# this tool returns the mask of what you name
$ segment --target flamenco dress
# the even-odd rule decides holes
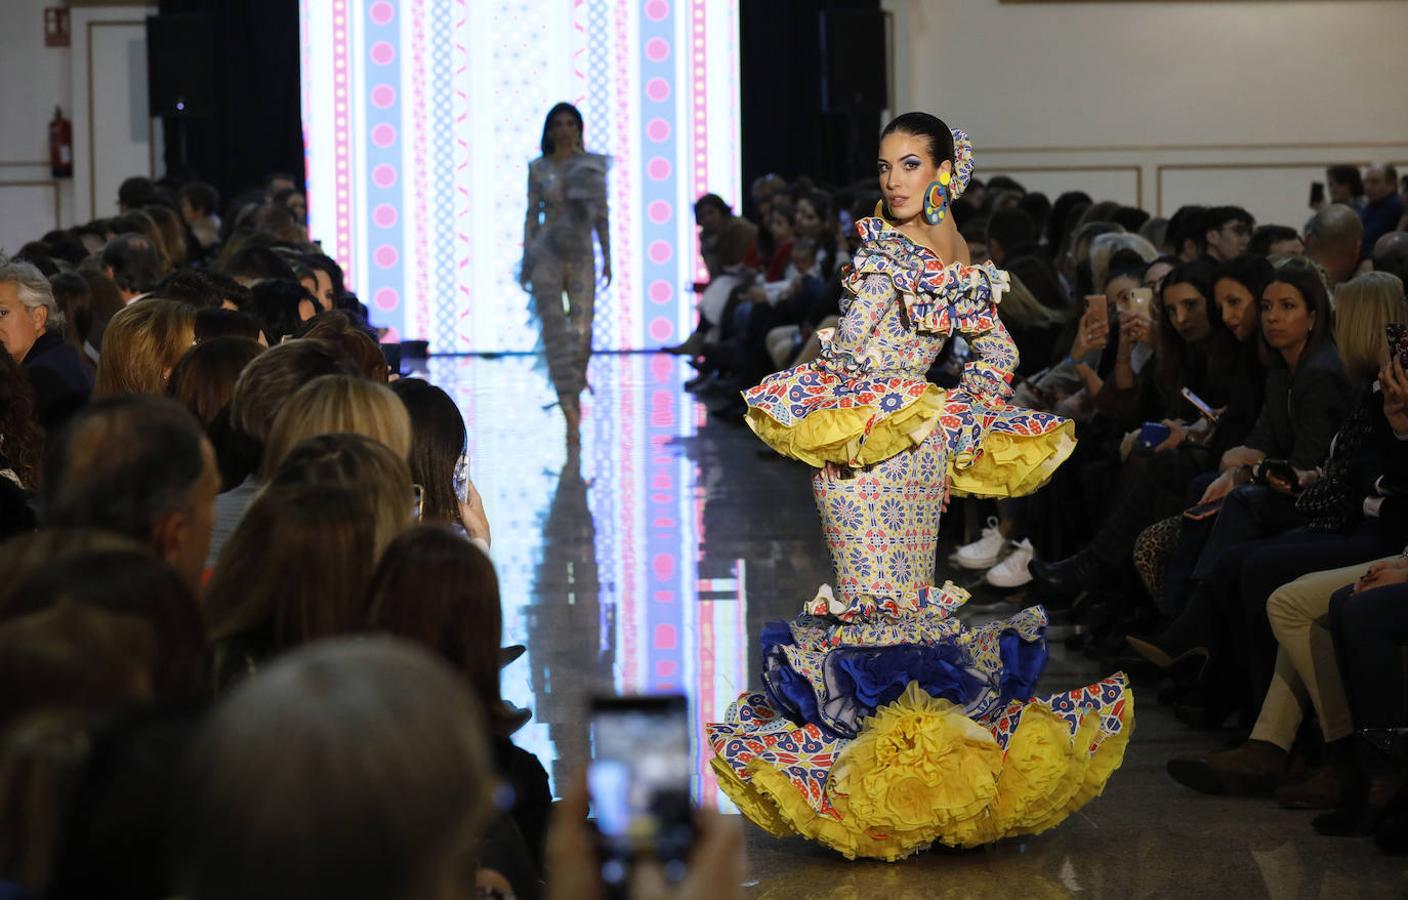
[[[744,394],[749,427],[775,451],[814,466],[813,490],[836,577],[835,586],[823,585],[792,621],[770,623],[762,630],[764,691],[743,694],[708,731],[718,784],[751,820],[777,836],[804,835],[848,856],[895,860],[935,843],[965,847],[1049,829],[1099,793],[1120,762],[1133,724],[1133,696],[1123,673],[1074,691],[1040,697],[1034,693],[1046,660],[1044,609],[1033,606],[1008,619],[968,628],[955,614],[969,595],[954,584],[933,585],[941,503],[945,492],[994,498],[1019,496],[1040,488],[1075,447],[1072,423],[1060,417],[1007,404],[1017,351],[996,313],[1009,276],[992,265],[947,264],[876,216],[857,223],[862,243],[845,277],[846,309],[834,334],[821,334],[824,350],[817,360],[770,376]],[[955,390],[943,390],[924,377],[945,343],[959,334],[974,351]]]

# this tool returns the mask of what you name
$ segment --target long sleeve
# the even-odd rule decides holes
[[[889,303],[895,302],[895,289],[891,278],[884,274],[868,274],[853,288],[854,294],[846,308],[831,340],[823,343],[823,348],[817,362],[818,369],[836,374],[857,375],[869,368],[871,361],[866,344]]]
[[[975,356],[963,367],[959,386],[976,400],[987,403],[1007,400],[1012,394],[1011,380],[1018,366],[1018,350],[1006,327],[997,316],[994,305],[992,315],[974,319],[976,332],[965,331],[964,335]]]
[[[523,242],[525,259],[539,225],[542,205],[542,197],[531,165],[530,165],[527,183],[527,204],[525,218]]]
[[[1326,371],[1303,385],[1294,385],[1294,437],[1289,456],[1290,465],[1300,470],[1314,470],[1325,463],[1331,442],[1347,415],[1349,402],[1343,377],[1337,372]]]

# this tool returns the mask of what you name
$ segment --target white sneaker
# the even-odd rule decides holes
[[[1009,542],[1000,532],[997,517],[988,517],[988,527],[983,529],[981,538],[958,548],[953,558],[955,563],[962,568],[972,570],[981,570],[990,568],[1000,560]]]
[[[1033,580],[1028,568],[1028,563],[1034,558],[1034,549],[1029,540],[1024,539],[1016,544],[1013,552],[986,573],[985,579],[989,585],[999,588],[1015,588],[1024,586]]]

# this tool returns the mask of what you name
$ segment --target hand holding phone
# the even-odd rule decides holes
[[[691,796],[690,724],[686,699],[680,695],[596,698],[591,701],[592,758],[588,768],[588,784],[597,828],[601,878],[611,891],[622,891],[631,881],[633,866],[646,859],[658,863],[668,883],[683,881],[689,856],[695,840],[694,811]]]
[[[1219,417],[1216,411],[1189,388],[1183,387],[1181,390],[1181,394],[1198,412],[1205,420],[1215,425],[1219,422]]]
[[[1152,287],[1136,287],[1129,290],[1129,301],[1128,308],[1132,312],[1151,318],[1153,295]]]
[[[1203,521],[1216,515],[1220,511],[1224,497],[1212,501],[1201,503],[1187,509],[1183,513],[1183,517],[1191,521]]]
[[[1275,459],[1263,459],[1256,467],[1256,479],[1281,492],[1294,494],[1300,492],[1300,484],[1299,475],[1288,461]]]
[[[1408,325],[1401,323],[1389,323],[1384,326],[1389,350],[1389,361],[1398,360],[1404,369],[1408,371]]]

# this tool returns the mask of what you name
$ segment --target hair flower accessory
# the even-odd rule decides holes
[[[965,192],[968,186],[974,169],[973,152],[973,145],[967,134],[961,130],[954,128],[952,132],[954,151],[954,162],[953,166],[955,177],[952,184],[948,186],[949,196],[950,201],[955,200]]]

